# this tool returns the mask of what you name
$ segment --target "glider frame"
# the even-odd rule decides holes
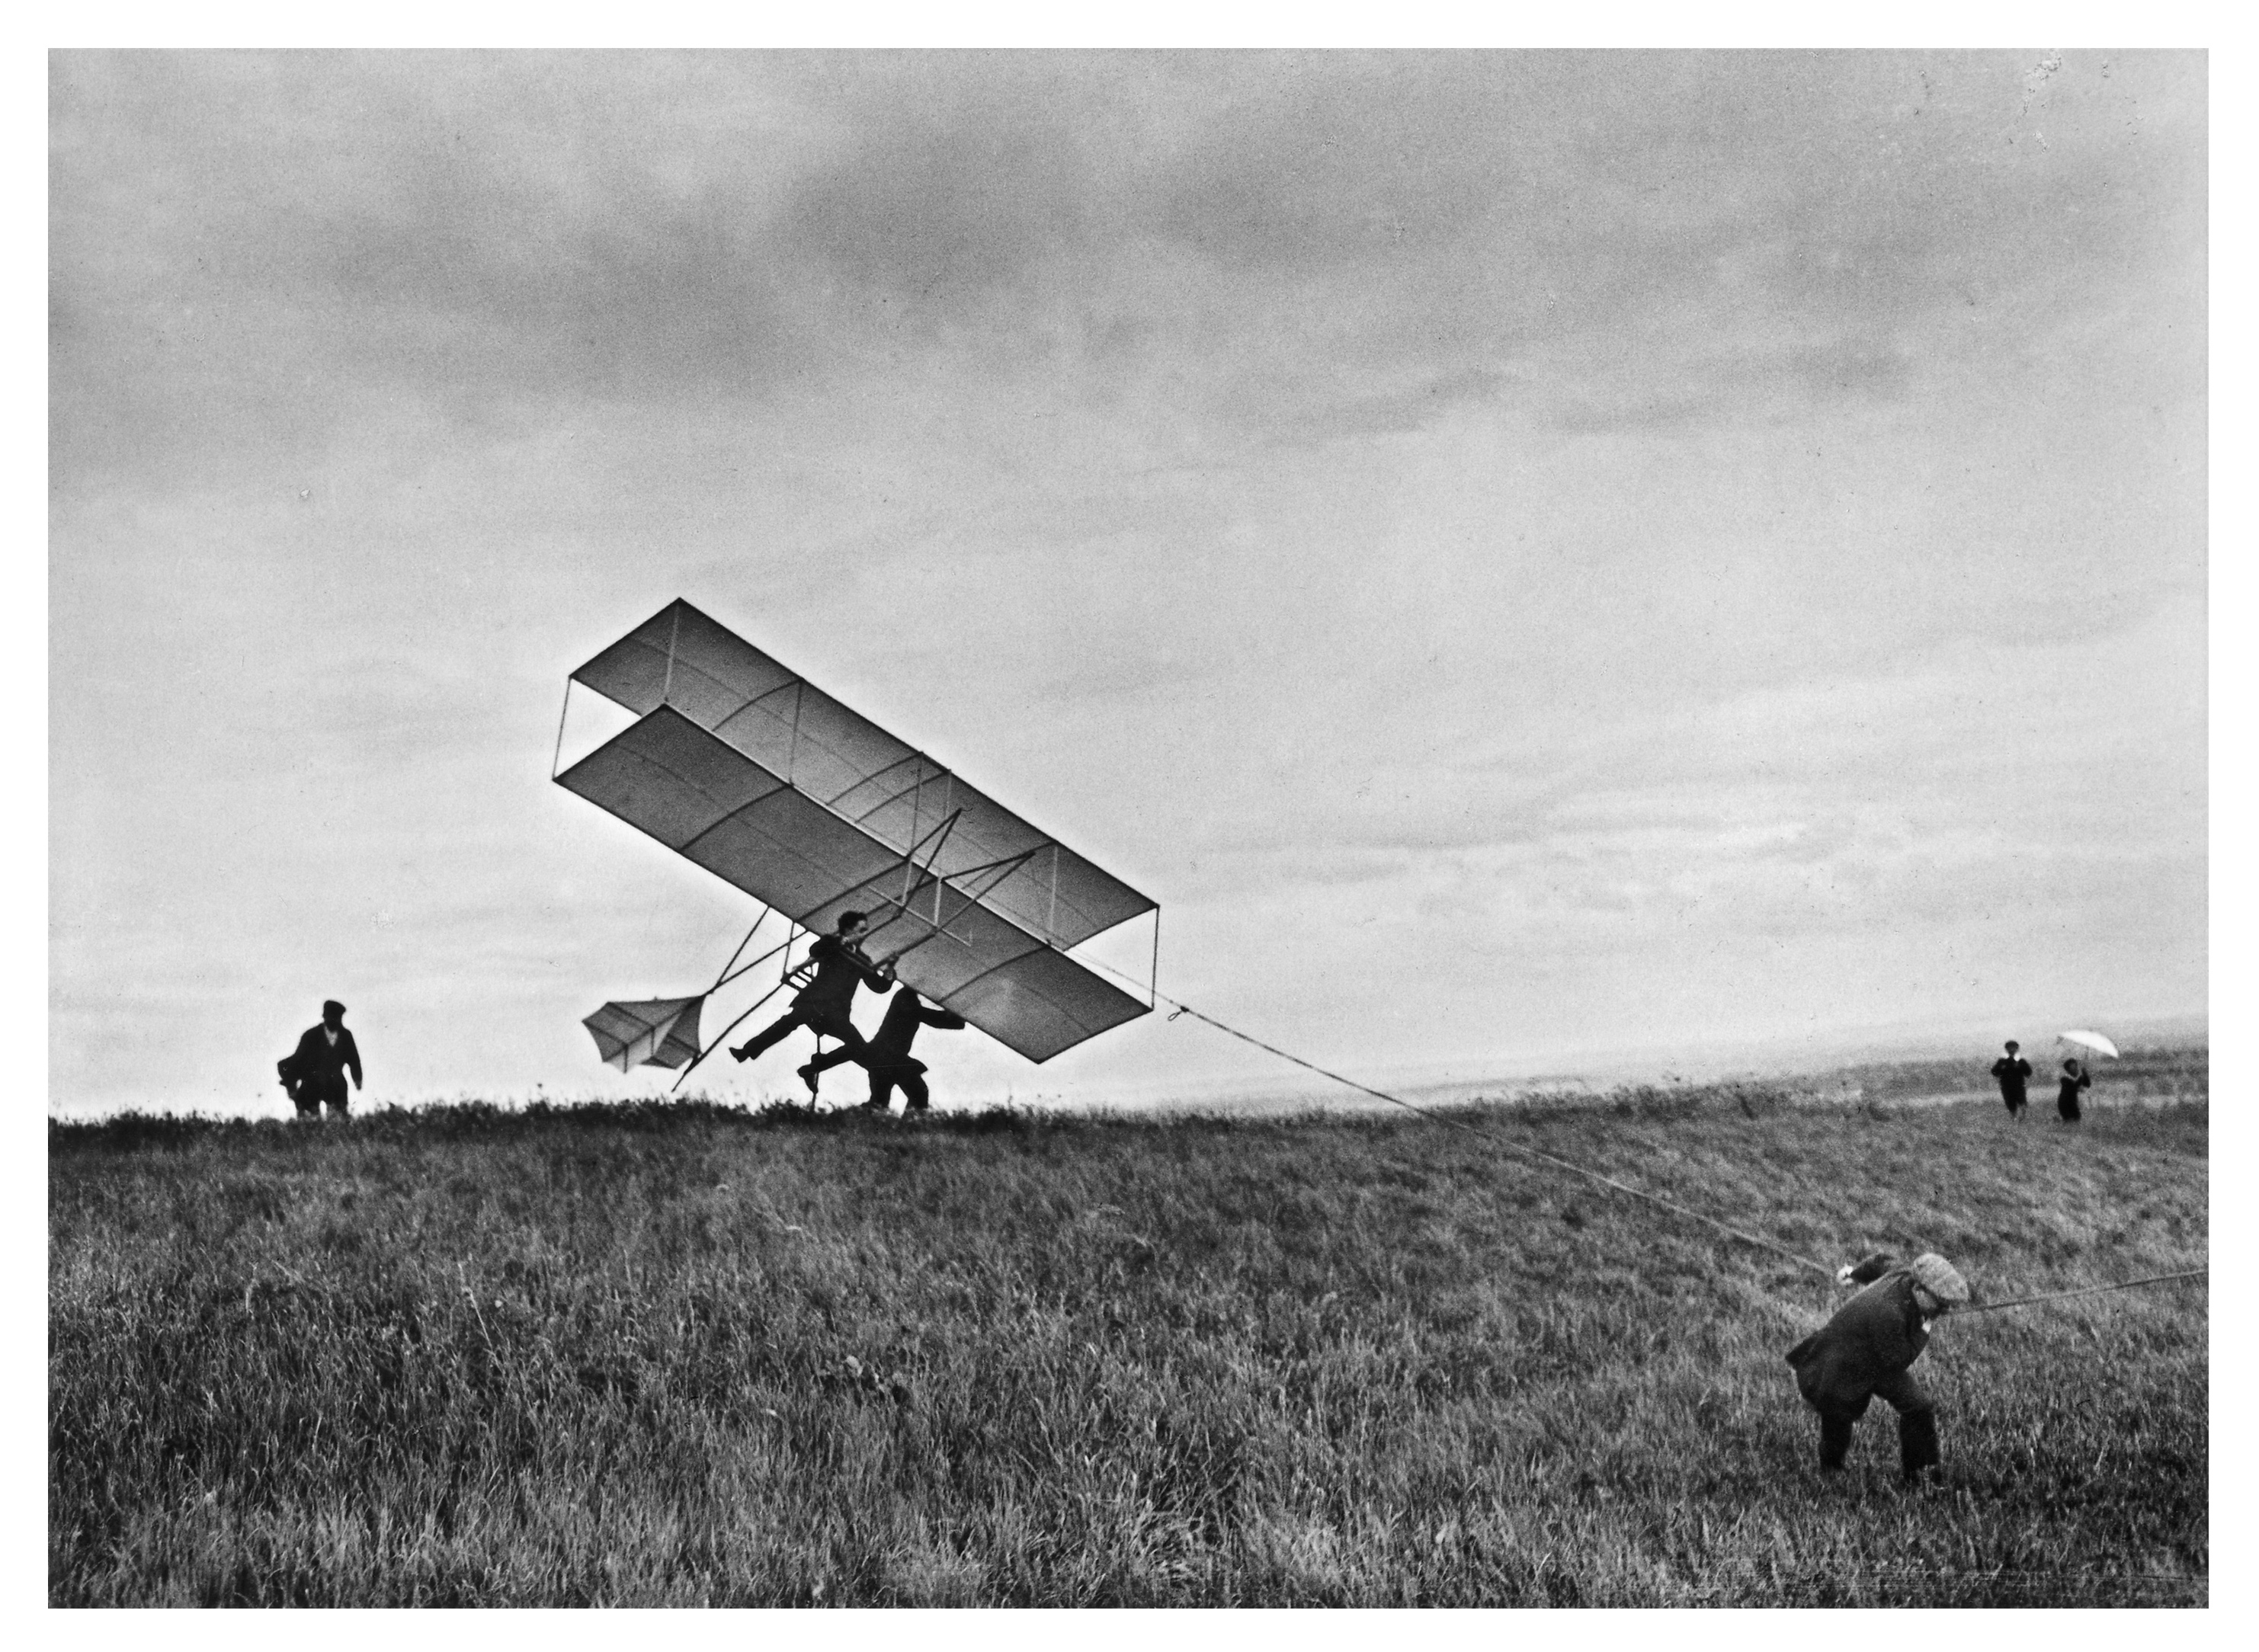
[[[708,990],[733,982],[781,951],[786,961],[775,993],[795,979],[791,946],[812,919],[859,894],[887,909],[880,930],[904,922],[925,931],[887,956],[890,965],[944,934],[968,952],[969,978],[955,964],[923,966],[917,979],[947,979],[944,1003],[973,987],[1001,1021],[990,1032],[1035,1061],[1158,1006],[1158,905],[974,787],[959,804],[952,770],[882,729],[688,603],[678,600],[567,674],[551,777],[768,903]],[[782,945],[745,956],[777,900],[745,861],[743,874],[716,864],[730,851],[692,852],[711,827],[702,822],[685,841],[645,815],[559,770],[572,727],[574,687],[585,687],[642,723],[668,709],[695,730],[863,837],[871,847],[894,846],[884,868],[830,892],[795,919]],[[1146,997],[1110,1008],[1059,969],[1076,963],[1068,950],[1142,911],[1154,915]],[[997,858],[940,871],[948,846],[967,840]],[[923,791],[937,781],[943,820],[930,829],[923,817]],[[620,731],[598,740],[627,754],[613,762],[647,761]],[[1011,929],[1033,949],[989,961]],[[799,745],[812,741],[809,783],[799,780]],[[795,908],[816,892],[803,880],[791,894]],[[921,899],[920,877],[934,882],[931,908]],[[1029,878],[1001,898],[995,893],[1023,871]],[[899,896],[884,889],[897,868],[904,879]],[[948,912],[944,887],[961,900],[957,914]],[[990,936],[988,918],[1001,919],[1008,929]],[[1025,959],[1032,973],[1003,973]],[[794,691],[790,713],[780,703],[786,687]],[[643,744],[643,753],[687,748]],[[1022,1009],[1011,995],[1033,990]],[[1052,1020],[1027,1022],[1030,1010]]]

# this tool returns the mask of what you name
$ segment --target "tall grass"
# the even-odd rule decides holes
[[[1921,1368],[1941,1404],[1947,1474],[1934,1491],[1901,1492],[1887,1408],[1863,1423],[1847,1476],[1815,1474],[1815,1429],[1780,1355],[1834,1305],[1827,1282],[1639,1204],[1520,1165],[1475,1135],[1398,1115],[1145,1121],[987,1114],[902,1124],[690,1106],[509,1112],[471,1107],[311,1127],[130,1119],[51,1129],[50,1600],[75,1604],[2200,1604],[2207,1566],[2205,1292],[2168,1286],[1945,1322]],[[1458,1115],[1835,1261],[1878,1247],[1942,1250],[1995,1298],[2200,1264],[2206,1251],[2206,1107],[2100,1109],[2076,1131],[1985,1107],[1821,1108],[1748,1086]]]

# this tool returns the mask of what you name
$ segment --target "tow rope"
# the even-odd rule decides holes
[[[1552,1154],[1509,1139],[1499,1132],[1425,1107],[1311,1062],[1219,1021],[1148,986],[1145,990],[1158,1001],[1173,1005],[1169,1021],[1187,1015],[1222,1032],[1292,1064],[1433,1122],[1462,1129],[1507,1150],[1552,1166],[1707,1227],[1728,1236],[1834,1278],[1837,1270],[1779,1244]],[[2070,1291],[2041,1293],[1956,1308],[1957,1314],[1989,1312],[2207,1276],[2208,1266]],[[1104,965],[1099,965],[1125,980],[1131,979]]]

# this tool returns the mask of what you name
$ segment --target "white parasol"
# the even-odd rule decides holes
[[[2084,1029],[2070,1029],[2058,1035],[2059,1041],[2113,1059],[2119,1057],[2120,1052],[2111,1040],[2098,1032]]]

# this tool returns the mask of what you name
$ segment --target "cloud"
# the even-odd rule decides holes
[[[1717,346],[1759,330],[1741,372],[1772,358],[1819,388],[1890,380],[1903,331],[1982,293],[1994,305],[2158,266],[2161,207],[2182,239],[2200,235],[2201,175],[2170,148],[2099,142],[2108,109],[2069,103],[2049,157],[2013,165],[1985,152],[1982,75],[1957,98],[1914,103],[1913,60],[1739,59],[1613,64],[1510,55],[979,57],[946,74],[910,58],[63,54],[56,60],[56,288],[65,349],[183,352],[221,382],[265,366],[260,332],[315,365],[344,350],[359,370],[402,380],[442,367],[471,389],[651,398],[768,388],[796,374],[861,374],[899,355],[978,348],[1004,369],[1161,349],[1199,385],[1226,416],[1266,333],[1279,409],[1406,394],[1359,382],[1420,360],[1429,381],[1510,372],[1534,352],[1639,340],[1639,378],[1682,370],[1690,338]],[[1331,375],[1286,364],[1322,340]],[[1686,395],[1651,382],[1634,405],[1670,405]]]

